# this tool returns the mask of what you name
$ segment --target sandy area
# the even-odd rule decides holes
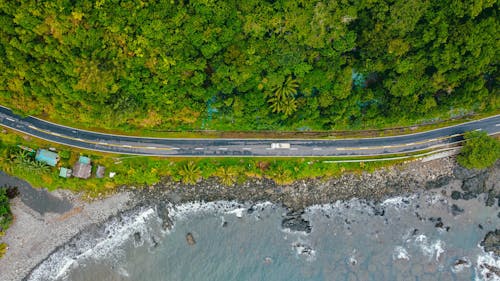
[[[62,245],[79,232],[92,224],[101,222],[105,220],[110,216],[115,214],[127,207],[127,203],[130,197],[129,193],[123,192],[105,199],[87,203],[83,202],[76,196],[67,191],[57,191],[52,193],[53,195],[68,198],[73,204],[73,208],[70,210],[61,214],[48,212],[42,215],[25,204],[22,201],[19,197],[13,200],[11,206],[15,219],[14,223],[11,226],[3,239],[9,246],[7,253],[0,261],[0,281],[22,280],[30,271],[34,267],[43,260],[58,247]]]

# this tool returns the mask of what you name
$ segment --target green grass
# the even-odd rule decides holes
[[[148,186],[159,182],[162,178],[167,177],[175,181],[182,181],[184,177],[180,171],[188,162],[192,161],[199,171],[199,180],[216,177],[220,177],[221,167],[229,168],[237,175],[234,181],[241,183],[252,178],[267,178],[273,180],[279,184],[288,184],[298,180],[314,178],[326,178],[335,177],[347,172],[360,173],[364,171],[371,172],[377,169],[403,162],[409,159],[384,161],[363,162],[362,159],[371,159],[375,157],[301,157],[280,158],[264,157],[255,158],[247,157],[218,157],[206,158],[186,157],[166,158],[142,156],[116,155],[72,148],[61,145],[51,143],[31,137],[27,139],[17,132],[9,132],[1,135],[2,144],[0,150],[0,168],[12,175],[23,179],[36,187],[44,187],[50,190],[61,188],[85,193],[90,197],[95,197],[112,193],[120,186]],[[59,171],[56,167],[42,173],[28,173],[11,161],[11,155],[17,148],[18,143],[34,148],[47,147],[55,147],[63,157],[57,166],[70,167],[77,160],[79,155],[90,156],[94,165],[99,164],[106,167],[106,172],[116,172],[116,176],[112,178],[107,177],[100,179],[93,177],[86,180],[75,178],[68,179],[59,177]],[[359,163],[325,163],[326,160],[359,159]]]

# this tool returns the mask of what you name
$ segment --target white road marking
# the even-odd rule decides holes
[[[227,150],[229,148],[222,147],[217,149],[221,150]]]
[[[242,149],[244,150],[252,150],[252,148],[245,147],[245,148]]]
[[[31,125],[27,126],[32,129],[36,130],[37,128]]]
[[[267,147],[266,146],[266,150],[273,150],[273,148]]]
[[[383,148],[389,148],[393,147],[389,145],[387,146],[383,146]]]
[[[298,150],[298,148],[290,148],[290,150]]]
[[[83,142],[84,140],[79,138],[75,138],[74,140],[81,141]]]
[[[416,144],[413,142],[412,143],[408,143],[405,145],[409,146],[414,145]]]
[[[127,145],[122,145],[122,147],[131,148],[133,146]]]
[[[359,149],[364,150],[369,149],[369,147],[359,147]]]
[[[344,148],[336,148],[336,150],[347,150]]]
[[[157,149],[157,147],[150,146],[148,147],[144,147],[147,149]]]
[[[51,132],[51,134],[57,136],[61,136],[61,134]]]
[[[203,150],[205,148],[198,147],[196,148],[194,149],[196,150]]]
[[[109,144],[104,142],[100,142],[98,144],[103,145],[107,145]]]
[[[481,131],[482,129],[480,127],[479,129],[473,130],[476,131]]]
[[[173,150],[180,150],[180,148],[174,147],[170,148]]]
[[[312,149],[317,151],[319,150],[322,150],[322,148],[318,148],[316,147]]]
[[[499,127],[500,125],[500,124],[497,124],[494,126]]]
[[[6,119],[12,122],[15,122],[15,120],[11,118],[7,117],[6,118]]]

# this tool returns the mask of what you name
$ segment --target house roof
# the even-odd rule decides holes
[[[57,162],[58,162],[59,158],[58,154],[44,149],[39,149],[35,157],[35,160],[43,162],[51,166],[56,166]]]
[[[80,162],[76,162],[73,167],[73,176],[79,178],[86,179],[90,177],[91,175],[91,165],[89,164],[85,164]]]
[[[91,163],[91,159],[88,157],[84,156],[80,156],[79,158],[79,162],[85,164],[89,164]]]
[[[96,177],[99,178],[103,178],[104,176],[105,171],[105,167],[104,166],[100,166],[100,164],[97,168],[96,173]]]
[[[71,176],[72,172],[72,170],[64,167],[61,167],[59,175],[60,177],[67,178]]]

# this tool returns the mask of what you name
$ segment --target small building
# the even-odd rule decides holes
[[[50,166],[56,167],[54,166],[56,166],[58,161],[59,161],[59,157],[57,153],[52,152],[48,150],[43,149],[39,149],[36,154],[35,159],[37,161],[43,162]]]
[[[84,156],[80,156],[78,161],[74,164],[73,169],[73,176],[78,178],[87,179],[91,176],[91,168],[92,170],[91,162],[90,158]]]
[[[61,167],[59,175],[60,177],[67,178],[71,177],[72,173],[72,170],[64,167]]]
[[[103,178],[105,173],[105,167],[103,166],[98,165],[96,172],[96,177],[99,178]]]

